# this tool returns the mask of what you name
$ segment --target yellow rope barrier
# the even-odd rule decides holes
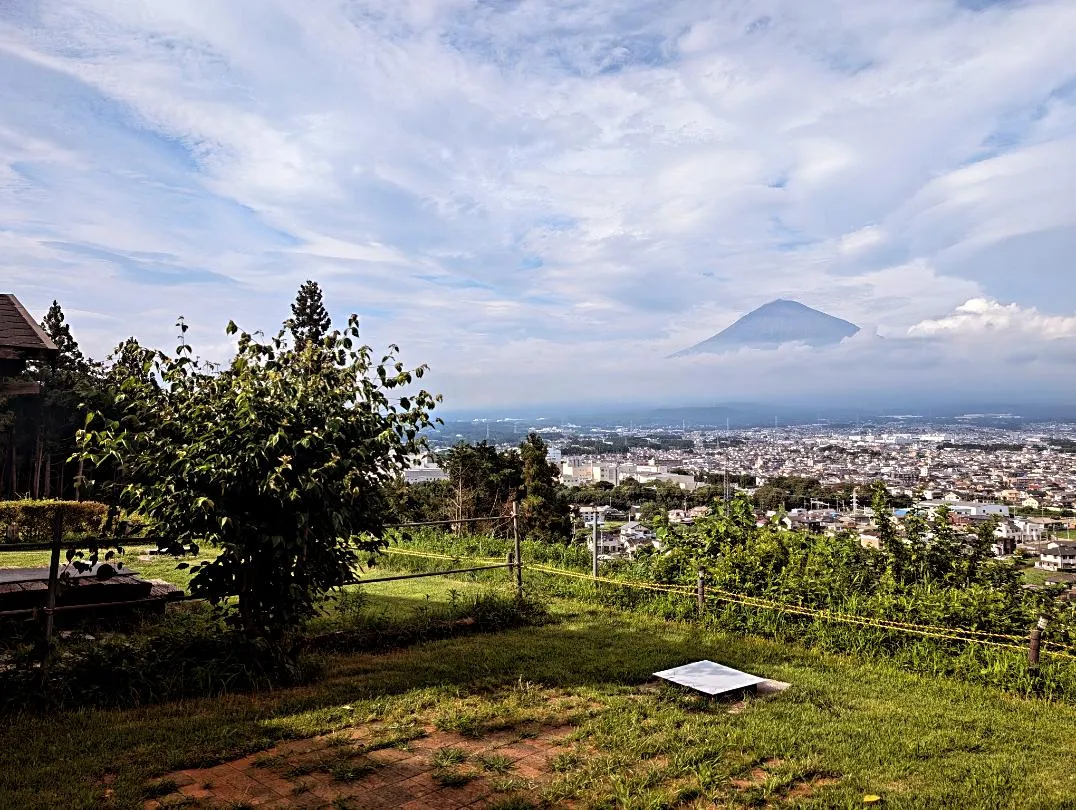
[[[894,631],[947,640],[980,644],[1024,652],[1026,647],[1006,642],[1026,640],[1023,636],[957,628],[947,628],[838,613],[715,589],[707,588],[706,597],[713,600],[788,613],[823,620]],[[531,571],[595,583],[606,584],[686,597],[694,596],[696,592],[692,586],[641,582],[587,574],[540,564],[526,564],[525,568]],[[500,558],[478,557],[466,557],[388,547],[382,553],[444,561],[465,560],[492,564],[501,562]],[[1067,647],[1056,642],[1043,642],[1043,650],[1051,655],[1076,660],[1076,654],[1069,652]]]
[[[993,634],[982,631],[922,625],[836,613],[713,589],[707,589],[706,596],[711,599],[784,612],[831,621],[913,634],[941,639],[975,643],[1023,652],[1026,647],[993,639],[1024,641],[1026,637],[1004,634]],[[689,586],[665,585],[599,577],[543,565],[533,564],[524,566],[529,570],[581,580],[667,593],[675,593],[686,597],[695,595],[695,590]],[[1076,660],[1076,655],[1063,651],[1067,648],[1050,641],[1050,654]]]
[[[390,547],[381,550],[381,553],[421,558],[452,561],[463,561],[464,560],[491,564],[504,563],[504,558],[469,557],[448,555],[416,551]]]

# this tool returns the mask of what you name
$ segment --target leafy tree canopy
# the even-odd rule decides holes
[[[80,433],[81,456],[95,465],[122,469],[122,479],[113,486],[120,504],[149,518],[168,546],[189,548],[204,541],[220,546],[218,558],[194,566],[190,591],[219,605],[238,596],[237,614],[230,614],[247,632],[278,641],[315,611],[318,596],[351,580],[360,551],[378,548],[383,516],[382,490],[412,455],[424,449],[420,431],[431,424],[429,413],[438,399],[425,391],[400,395],[425,369],[408,370],[390,353],[375,364],[370,347],[358,345],[358,318],[352,316],[345,330],[331,332],[320,345],[289,346],[284,331],[265,343],[241,331],[235,356],[224,368],[198,361],[184,340],[172,355],[127,344],[111,370],[118,385],[112,419],[97,413]]]

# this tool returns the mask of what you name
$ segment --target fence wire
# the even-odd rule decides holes
[[[766,610],[772,610],[827,621],[945,640],[979,644],[1026,653],[1027,636],[904,622],[881,618],[841,613],[771,600],[754,596],[706,587],[704,593],[707,601],[731,603]],[[690,598],[697,598],[696,588],[688,585],[653,583],[593,575],[542,564],[532,563],[523,565],[524,570],[591,583],[604,584]],[[491,562],[494,558],[468,557],[460,555],[448,555],[389,547],[384,553],[410,557],[457,561],[466,559],[478,562]],[[1043,639],[1042,652],[1076,661],[1076,651],[1066,645]]]

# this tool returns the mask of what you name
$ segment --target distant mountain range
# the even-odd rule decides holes
[[[792,300],[776,299],[745,315],[723,331],[691,347],[675,353],[672,357],[712,353],[724,353],[743,348],[770,349],[789,343],[801,343],[814,347],[833,345],[857,333],[860,327]]]

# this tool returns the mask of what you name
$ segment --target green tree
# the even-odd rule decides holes
[[[53,363],[34,363],[25,373],[26,378],[41,384],[41,396],[17,398],[11,401],[9,419],[12,426],[11,439],[14,443],[14,456],[18,463],[15,477],[19,491],[32,497],[74,496],[75,470],[67,461],[75,449],[75,433],[84,420],[85,409],[82,404],[100,401],[101,367],[84,356],[59,303],[54,301],[40,325],[60,351]]]
[[[521,529],[525,537],[546,542],[567,541],[571,535],[571,522],[570,507],[566,499],[558,492],[556,487],[557,467],[547,460],[547,447],[543,439],[533,431],[520,446],[520,456],[522,461],[523,497],[520,507]]]
[[[58,369],[82,372],[88,371],[86,360],[66,321],[65,316],[58,301],[54,300],[48,312],[41,323],[43,329],[60,351],[56,363]]]
[[[112,368],[120,380],[114,403],[116,417],[93,416],[80,434],[81,455],[95,467],[108,463],[123,471],[122,481],[114,485],[120,504],[151,519],[166,546],[177,550],[208,541],[221,549],[217,558],[194,566],[190,591],[220,606],[237,596],[237,611],[228,616],[247,632],[279,643],[315,611],[318,598],[352,579],[358,551],[372,551],[382,545],[383,487],[424,444],[419,431],[431,424],[429,413],[437,400],[425,391],[403,393],[425,369],[406,370],[391,354],[375,365],[369,346],[358,346],[358,318],[351,316],[347,329],[325,336],[326,354],[334,360],[312,372],[281,332],[266,343],[240,332],[235,356],[224,368],[201,363],[184,340],[174,353],[152,352],[146,365],[123,363]]]
[[[292,316],[287,322],[287,326],[293,337],[296,348],[301,349],[308,343],[318,343],[326,336],[331,325],[331,320],[324,306],[322,290],[316,281],[308,280],[299,287],[295,301],[291,305]]]
[[[902,581],[907,563],[907,549],[900,535],[889,504],[887,491],[883,481],[875,481],[871,484],[873,521],[879,538],[880,549],[887,556],[889,571],[894,581],[898,582]]]
[[[523,471],[519,453],[514,449],[501,453],[493,446],[483,441],[476,444],[458,443],[442,455],[441,465],[449,477],[451,495],[446,506],[446,518],[461,521],[471,521],[477,518],[489,518],[491,522],[472,524],[468,529],[489,532],[496,531],[501,519],[509,516],[512,502],[518,500],[523,484]],[[461,523],[456,530],[465,531],[465,526]]]

